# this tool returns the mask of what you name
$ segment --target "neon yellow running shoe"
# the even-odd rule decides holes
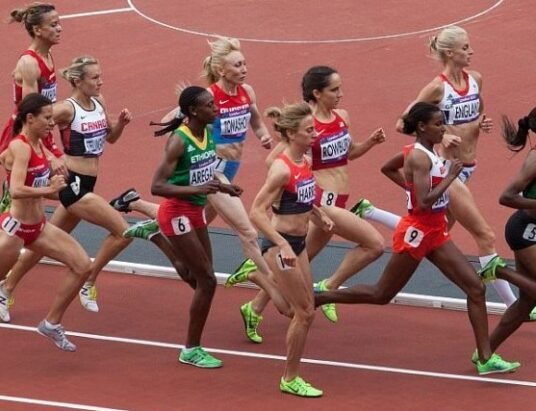
[[[79,292],[79,298],[82,306],[87,310],[93,312],[99,312],[99,308],[97,302],[97,290],[95,284],[90,282],[85,282]]]
[[[499,267],[503,268],[507,266],[505,262],[501,257],[497,255],[491,260],[487,263],[485,267],[478,271],[479,276],[484,283],[488,283],[496,280],[496,271]]]
[[[353,207],[351,207],[350,211],[356,215],[362,218],[366,218],[365,217],[368,213],[374,209],[374,205],[368,200],[364,198],[360,198],[357,202]]]
[[[280,388],[281,392],[290,394],[302,397],[317,398],[323,396],[323,391],[316,388],[302,379],[301,377],[297,376],[293,380],[289,381],[285,381],[284,378],[281,378],[280,383]]]
[[[529,321],[536,321],[536,306],[531,312],[529,315]]]
[[[257,328],[263,318],[262,316],[254,312],[251,301],[240,307],[240,312],[244,323],[245,331],[247,338],[251,341],[258,344],[262,343],[263,339],[257,332]]]
[[[201,368],[218,368],[222,367],[223,363],[222,361],[216,358],[204,350],[202,347],[198,346],[193,348],[189,350],[182,350],[178,358],[179,362]]]
[[[225,287],[228,288],[235,286],[237,284],[242,283],[248,280],[249,273],[256,271],[257,267],[253,260],[248,258],[244,260],[234,272],[233,274],[228,277],[225,283]]]
[[[321,306],[322,311],[326,318],[333,323],[336,323],[338,320],[336,309],[336,305],[333,303],[329,303]],[[316,290],[320,292],[329,291],[329,290],[326,285],[327,279],[325,279],[316,284]]]
[[[494,373],[510,373],[514,371],[522,365],[518,362],[508,362],[503,360],[498,354],[494,353],[485,363],[481,363],[480,360],[477,360],[476,367],[479,375],[486,375]]]

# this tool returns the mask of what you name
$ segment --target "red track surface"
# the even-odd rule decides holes
[[[280,395],[276,386],[284,364],[280,361],[224,355],[225,368],[217,371],[196,370],[176,363],[177,350],[74,338],[80,349],[76,354],[62,353],[37,334],[0,328],[3,343],[2,364],[5,376],[0,394],[137,410],[218,409],[326,409],[398,410],[531,409],[536,398],[532,388],[305,364],[303,374],[327,392],[324,400],[306,401]],[[107,147],[96,191],[108,198],[132,185],[149,198],[149,183],[165,142],[152,138],[148,122],[159,118],[175,105],[174,85],[181,80],[203,85],[199,75],[203,58],[209,53],[205,37],[186,34],[156,25],[131,12],[63,20],[63,42],[53,49],[57,67],[65,67],[73,57],[88,53],[101,59],[105,82],[103,90],[112,114],[127,106],[135,117],[117,145]],[[361,140],[377,126],[384,126],[390,140],[350,166],[353,177],[352,198],[366,196],[384,208],[403,213],[403,195],[378,172],[381,164],[409,140],[393,131],[396,118],[421,88],[439,72],[438,64],[426,56],[427,34],[371,41],[324,44],[278,44],[242,42],[250,71],[249,82],[255,87],[260,108],[300,99],[299,83],[302,73],[313,64],[332,64],[343,75],[345,96],[342,105],[351,112],[353,136]],[[135,5],[144,13],[167,24],[194,30],[249,38],[298,40],[345,39],[424,30],[468,17],[492,6],[496,0],[454,1],[420,1],[378,1],[337,2],[330,8],[321,0],[308,0],[306,12],[301,2],[265,1],[261,2],[215,1],[194,3],[135,0]],[[318,316],[308,341],[307,358],[467,375],[475,375],[468,360],[473,344],[467,320],[463,313],[396,307],[362,307],[342,307],[341,324],[333,327]],[[534,106],[536,56],[531,52],[535,33],[530,0],[510,0],[466,25],[476,52],[472,67],[483,73],[486,113],[498,123],[502,112],[517,118]],[[64,320],[68,330],[174,343],[183,342],[190,294],[182,283],[112,274],[103,276],[101,300],[104,311],[96,316],[85,312],[75,303]],[[497,205],[497,197],[519,166],[525,154],[512,157],[500,141],[498,126],[492,135],[483,135],[479,146],[479,168],[470,185],[479,205],[497,233],[499,252],[510,256],[501,233],[510,211]],[[256,347],[244,342],[237,310],[239,303],[253,294],[244,290],[218,291],[204,341],[207,347],[284,355],[285,320],[269,313],[263,328],[267,343]],[[40,268],[18,291],[13,322],[35,326],[46,312],[55,286],[51,268]],[[12,110],[10,72],[20,52],[30,43],[22,27],[1,25],[0,33],[9,43],[1,55],[0,112],[5,119]],[[528,324],[500,351],[523,362],[522,370],[506,379],[536,381],[536,366],[532,352],[534,329]],[[262,181],[259,171],[266,153],[253,138],[248,141],[238,183],[245,187],[244,200],[248,206]],[[125,0],[82,2],[59,0],[54,2],[63,15],[128,7]],[[454,229],[454,239],[468,255],[477,253],[471,238],[460,229]],[[43,408],[0,401],[0,410],[35,410]],[[2,1],[2,14],[24,2]],[[60,79],[60,97],[68,97],[69,85]]]
[[[298,399],[278,393],[278,382],[285,364],[280,360],[244,357],[243,352],[285,356],[284,341],[287,321],[270,308],[261,329],[265,339],[263,345],[254,345],[244,339],[238,306],[253,296],[252,290],[240,289],[225,290],[219,286],[204,337],[204,345],[213,349],[236,351],[238,355],[220,354],[225,366],[218,370],[199,370],[177,362],[178,349],[72,337],[79,350],[75,353],[61,352],[48,340],[34,332],[0,328],[2,344],[2,368],[7,371],[1,392],[5,395],[143,411],[248,409],[269,410],[278,409],[309,410],[331,409],[346,410],[430,410],[493,409],[494,404],[508,404],[508,409],[530,409],[536,399],[536,388],[477,381],[467,381],[444,378],[351,368],[335,365],[302,364],[303,375],[325,390],[325,397],[317,400]],[[469,358],[474,345],[466,313],[398,306],[373,307],[365,306],[340,306],[340,324],[332,325],[318,313],[309,336],[305,358],[374,367],[384,367],[474,377],[475,372]],[[109,273],[104,273],[101,279],[99,300],[102,310],[98,315],[87,312],[75,301],[64,320],[68,331],[181,345],[184,339],[191,292],[184,283],[178,281]],[[12,311],[13,323],[35,327],[47,310],[61,270],[56,267],[40,267],[39,272],[28,278],[17,293],[17,301]],[[536,381],[536,361],[533,354],[534,328],[528,323],[500,350],[506,359],[514,356],[524,364],[517,373],[505,376],[507,380]],[[9,403],[0,401],[1,410],[38,410],[27,405],[17,407]],[[499,317],[491,316],[489,321],[494,325]]]

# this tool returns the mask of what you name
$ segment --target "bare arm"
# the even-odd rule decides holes
[[[96,98],[101,104],[105,112],[106,118],[108,125],[108,133],[106,136],[106,141],[113,144],[120,138],[126,125],[129,124],[132,119],[132,115],[127,108],[123,108],[119,114],[116,122],[112,123],[108,114],[106,106],[104,99],[102,95],[101,95]]]
[[[260,141],[264,148],[269,149],[272,147],[272,138],[259,112],[256,101],[256,96],[254,91],[252,87],[244,83],[244,88],[248,94],[250,98],[250,111],[251,113],[250,124],[255,135]]]
[[[430,174],[431,162],[427,155],[417,150],[413,150],[406,160],[408,163],[408,167],[411,171],[414,186],[416,195],[417,206],[423,210],[431,207],[439,198],[443,193],[456,178],[463,168],[462,162],[458,160],[452,160],[448,174],[440,183],[431,189]]]
[[[37,61],[33,57],[25,55],[20,58],[15,69],[15,71],[19,74],[21,79],[22,93],[23,98],[27,95],[34,92],[36,93],[39,91],[38,87],[38,83],[40,76],[40,70]]]
[[[403,122],[402,117],[406,115],[414,104],[418,102],[426,102],[437,105],[441,100],[443,96],[443,86],[441,82],[438,78],[435,78],[420,91],[416,99],[410,103],[399,118],[396,123],[396,131],[403,133]]]
[[[401,170],[404,165],[404,153],[400,152],[395,155],[382,166],[381,172],[396,184],[401,187],[405,189],[405,179]]]

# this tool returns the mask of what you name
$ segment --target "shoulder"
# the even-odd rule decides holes
[[[428,83],[424,86],[419,94],[418,100],[425,102],[436,103],[442,98],[444,90],[444,81],[438,76],[437,76]]]
[[[479,86],[479,88],[482,84],[482,77],[481,73],[473,70],[469,71],[468,70],[468,74],[476,81]]]
[[[15,69],[17,71],[21,71],[27,73],[35,73],[36,75],[40,74],[40,70],[38,62],[33,56],[29,55],[22,55],[17,62]]]
[[[256,98],[256,96],[252,86],[248,84],[243,84],[242,87],[246,93],[249,97],[252,102],[255,102]]]
[[[348,111],[344,109],[335,109],[334,112],[342,118],[347,125],[351,124],[350,123],[350,117]]]

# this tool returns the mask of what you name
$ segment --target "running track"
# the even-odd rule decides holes
[[[261,108],[300,98],[298,85],[303,71],[313,64],[335,65],[343,76],[345,97],[342,106],[351,111],[353,135],[360,140],[378,126],[384,126],[390,140],[351,165],[354,180],[353,199],[365,195],[384,208],[403,213],[403,198],[379,172],[379,166],[409,139],[394,132],[395,119],[419,89],[438,72],[438,65],[426,54],[427,39],[437,27],[464,20],[476,52],[472,66],[484,74],[484,95],[487,115],[498,121],[503,112],[517,118],[532,108],[536,80],[531,75],[536,59],[530,51],[535,34],[529,0],[428,1],[424,10],[420,0],[384,1],[380,12],[375,1],[339,1],[328,11],[320,0],[308,1],[305,14],[297,2],[240,2],[218,1],[195,3],[132,0],[95,1],[83,3],[61,0],[54,3],[65,17],[63,43],[53,49],[57,67],[65,67],[73,57],[89,53],[101,59],[106,83],[102,89],[113,114],[126,105],[136,116],[118,144],[109,147],[104,157],[97,191],[107,198],[132,185],[149,198],[149,182],[165,142],[153,139],[147,122],[161,118],[175,103],[174,86],[180,80],[202,85],[199,75],[201,62],[208,52],[204,32],[241,37],[250,70],[249,82],[254,85]],[[342,363],[334,366],[305,364],[303,373],[327,392],[324,400],[306,401],[279,395],[276,384],[282,369],[282,361],[223,353],[226,368],[212,372],[192,369],[175,364],[177,349],[73,337],[80,349],[76,355],[61,353],[37,334],[2,326],[4,378],[2,395],[77,404],[74,409],[91,409],[87,405],[131,410],[277,408],[288,409],[336,407],[340,409],[414,409],[491,409],[498,404],[529,409],[535,398],[536,368],[531,354],[534,328],[527,324],[503,349],[504,357],[520,359],[524,366],[516,375],[504,377],[513,384],[458,380],[458,376],[473,378],[474,372],[467,359],[473,346],[465,313],[392,306],[386,307],[344,307],[341,324],[333,327],[318,316],[308,343],[307,358]],[[64,321],[68,329],[82,333],[178,344],[183,338],[190,293],[182,283],[112,274],[101,278],[103,312],[95,317],[74,304]],[[497,132],[482,137],[479,147],[479,169],[470,185],[481,208],[497,233],[500,252],[509,257],[501,232],[510,211],[497,205],[497,197],[519,166],[525,154],[512,157],[504,147]],[[236,310],[240,302],[252,295],[248,290],[219,290],[203,343],[215,349],[283,355],[285,320],[269,312],[263,330],[268,341],[262,346],[252,346],[243,340]],[[53,269],[40,267],[18,292],[13,324],[34,327],[47,310],[52,295],[41,290],[55,287]],[[20,51],[30,42],[22,27],[2,25],[1,30],[9,45],[0,57],[3,73],[0,84],[3,96],[11,96],[10,71]],[[245,187],[244,201],[248,206],[261,182],[259,168],[265,153],[251,138],[237,182]],[[12,410],[54,409],[60,406],[34,406],[0,397],[0,409]],[[348,367],[348,364],[440,373],[439,377]],[[468,255],[477,253],[471,240],[462,230],[454,230],[454,238]],[[2,14],[22,3],[3,0]],[[6,97],[0,105],[6,119],[12,108]],[[60,98],[68,95],[68,85],[60,79]]]

